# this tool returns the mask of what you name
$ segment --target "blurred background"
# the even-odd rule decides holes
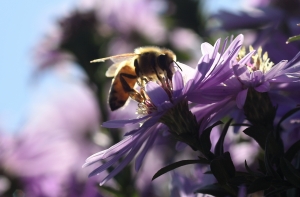
[[[176,187],[183,184],[178,174],[162,177],[151,183],[152,175],[167,163],[177,159],[170,156],[175,142],[157,142],[158,148],[148,155],[141,171],[137,173],[129,166],[113,180],[101,187],[97,185],[106,174],[88,178],[91,168],[83,169],[81,167],[87,157],[112,145],[120,140],[125,131],[101,129],[101,122],[111,119],[135,117],[134,113],[128,114],[128,107],[135,111],[134,102],[130,102],[126,107],[111,113],[106,103],[111,80],[105,77],[104,73],[111,63],[89,64],[90,60],[133,51],[136,47],[150,45],[170,48],[176,53],[178,61],[194,67],[201,56],[200,44],[204,42],[213,43],[217,38],[244,33],[246,45],[260,46],[267,50],[272,61],[276,63],[283,59],[290,60],[300,49],[299,42],[285,44],[289,37],[300,34],[300,28],[295,25],[300,22],[299,2],[295,0],[284,1],[276,0],[209,0],[127,0],[54,0],[50,1],[2,2],[0,16],[1,32],[0,41],[1,45],[0,74],[0,196],[28,197],[93,196],[170,196]],[[243,146],[240,153],[233,148],[238,154],[256,151]],[[192,153],[178,153],[178,158],[183,158]],[[199,173],[203,176],[202,171],[196,169]]]

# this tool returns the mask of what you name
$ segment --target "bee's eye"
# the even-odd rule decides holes
[[[166,57],[166,55],[164,54],[159,55],[157,58],[160,59],[165,59]]]
[[[168,65],[167,64],[167,56],[163,54],[164,55],[159,55],[157,58],[157,62],[160,68],[164,70],[166,69]]]

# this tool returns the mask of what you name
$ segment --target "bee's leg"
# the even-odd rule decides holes
[[[141,80],[142,83],[141,84],[142,86],[140,87],[144,89],[145,87],[145,83],[146,85],[149,81],[146,77],[142,77]]]
[[[139,78],[138,80],[137,78],[137,82],[138,86],[142,88],[142,83]]]
[[[144,101],[147,100],[146,93],[145,92],[144,81],[145,79],[146,81],[145,77],[143,81],[142,79],[138,79],[137,82],[137,83],[140,88],[140,94],[143,98]]]
[[[140,92],[141,97],[142,96],[144,100],[146,100],[150,97],[146,96],[146,93],[144,89],[141,89]]]
[[[138,86],[142,89],[146,88],[145,87],[145,85],[149,80],[147,78],[143,77],[142,78],[138,78],[137,81]]]
[[[134,89],[130,92],[129,91],[129,95],[131,98],[139,103],[145,102],[144,101],[145,99],[144,98],[139,92]]]
[[[161,74],[163,73],[158,73],[157,69],[156,64],[152,64],[152,68],[154,71],[158,81],[157,83],[161,82],[162,84],[163,79],[160,74]]]
[[[144,88],[146,83],[149,81],[142,73],[139,66],[137,59],[135,59],[134,62],[135,72],[138,78],[139,80],[140,78],[140,82],[138,79],[137,81],[138,85],[142,88]]]
[[[143,98],[140,93],[131,87],[127,82],[125,78],[133,79],[137,79],[137,76],[125,73],[121,73],[120,76],[120,80],[123,88],[125,92],[129,93],[129,95],[130,97],[138,102],[143,102],[144,99]]]

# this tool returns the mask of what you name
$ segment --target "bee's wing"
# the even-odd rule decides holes
[[[107,78],[108,77],[113,77],[115,76],[117,71],[123,64],[123,62],[118,62],[113,64],[108,68],[108,69],[105,74]]]
[[[103,62],[110,59],[111,60],[115,63],[116,63],[128,60],[137,56],[137,54],[133,53],[125,53],[127,54],[122,54],[108,57],[92,60],[91,63],[99,62]]]

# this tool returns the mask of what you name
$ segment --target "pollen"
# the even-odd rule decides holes
[[[267,73],[272,67],[274,65],[273,61],[272,63],[268,57],[268,53],[266,52],[263,53],[262,47],[259,47],[256,52],[256,54],[252,56],[250,61],[246,64],[250,72],[253,72],[259,70],[263,73]],[[246,50],[247,51],[245,47],[242,47],[237,57],[237,59],[238,61],[242,59],[246,54]],[[248,51],[250,52],[254,50],[252,46],[249,46],[249,47]]]
[[[152,113],[156,111],[157,111],[157,107],[152,103],[150,99],[146,100],[144,102],[138,103],[138,107],[136,111],[136,114],[143,115],[147,115]]]
[[[157,111],[157,107],[151,100],[144,89],[143,85],[142,87],[138,82],[138,84],[140,87],[141,91],[141,95],[143,95],[144,100],[143,100],[140,102],[138,102],[138,107],[136,111],[136,114],[143,115],[148,115],[153,113]],[[160,79],[162,80],[156,81],[152,81],[155,82],[160,86],[163,88],[163,89],[167,94],[171,102],[172,102],[172,81],[167,78],[168,77],[164,77]]]

